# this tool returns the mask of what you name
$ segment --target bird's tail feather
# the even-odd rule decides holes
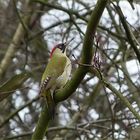
[[[49,117],[53,120],[54,120],[55,114],[55,105],[56,107],[53,97],[53,95],[51,95],[51,91],[49,91],[46,95],[45,97],[46,99],[48,110]]]

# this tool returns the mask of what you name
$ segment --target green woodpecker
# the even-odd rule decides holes
[[[43,74],[41,82],[40,95],[44,97],[46,99],[47,103],[48,111],[51,118],[53,119],[55,114],[55,102],[53,96],[56,90],[61,88],[65,86],[65,85],[69,79],[71,72],[71,62],[69,58],[67,57],[66,52],[66,46],[69,44],[63,43],[59,43],[61,44],[57,44],[52,50],[50,54],[50,59],[46,68]]]

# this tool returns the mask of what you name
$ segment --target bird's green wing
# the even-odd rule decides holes
[[[42,83],[46,78],[47,77],[56,78],[60,76],[64,71],[66,63],[66,57],[65,56],[55,55],[50,59],[50,60],[48,64],[42,77]]]
[[[67,58],[65,56],[61,55],[61,56],[57,54],[55,54],[50,60],[44,72],[42,77],[41,84],[40,94],[42,94],[42,91],[49,89],[50,87],[56,84],[56,79],[60,76],[61,76],[65,69]]]
[[[55,55],[50,59],[50,60],[48,64],[42,77],[42,85],[40,91],[40,95],[45,97],[48,109],[49,116],[53,119],[54,119],[55,113],[55,103],[53,99],[53,95],[52,97],[50,90],[47,89],[48,82],[49,83],[53,84],[51,85],[55,84],[55,79],[57,79],[64,71],[66,63],[67,60],[65,56]]]

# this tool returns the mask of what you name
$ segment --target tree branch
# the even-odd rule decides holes
[[[108,0],[98,0],[98,1],[92,13],[88,23],[86,32],[84,40],[83,48],[81,56],[81,63],[86,64],[90,64],[92,60],[93,52],[93,47],[92,49],[94,37],[97,26],[104,10],[107,4]],[[78,86],[81,82],[88,71],[90,67],[80,66],[79,67],[75,72],[72,78],[65,87],[58,92],[54,95],[55,102],[57,103],[61,101],[65,100],[72,95],[72,93],[76,90]],[[50,120],[48,113],[47,106],[45,106],[42,112],[37,125],[34,133],[32,137],[32,140],[43,139],[44,135],[45,135],[46,129]]]
[[[92,60],[93,52],[93,46],[92,48],[95,33],[97,26],[104,10],[108,0],[98,0],[97,4],[92,13],[90,19],[88,23],[86,32],[84,40],[83,48],[81,56],[81,63],[84,64],[90,64]],[[56,102],[57,103],[66,99],[75,91],[82,80],[88,71],[89,67],[80,65],[78,69],[77,69],[73,75],[72,79],[69,81],[65,87],[55,94],[54,98]]]
[[[4,74],[10,64],[17,50],[20,46],[20,43],[23,38],[23,37],[26,32],[26,30],[24,30],[24,28],[20,22],[15,33],[11,42],[5,55],[0,64],[0,78],[3,74],[3,72]],[[22,21],[24,22],[24,24],[28,25],[28,24],[30,20],[29,20],[31,16],[32,15],[27,15],[29,16],[25,16]],[[30,1],[27,6],[29,7],[27,8],[31,10],[31,8]]]
[[[113,94],[115,94],[123,103],[127,108],[128,106],[128,108],[136,118],[137,119],[140,121],[140,117],[139,113],[136,112],[136,111],[132,106],[126,97],[123,96],[121,92],[116,89],[116,88],[112,86],[113,85],[109,83],[104,77],[99,70],[94,68],[90,68],[90,72],[95,74],[105,86],[107,88],[111,90]]]
[[[140,46],[140,45],[133,34],[126,20],[120,7],[113,4],[116,10],[117,11],[120,18],[122,24],[126,33],[126,35],[128,39],[128,41],[133,49],[138,59],[138,60],[140,64],[140,52],[138,48],[137,49],[137,45]]]

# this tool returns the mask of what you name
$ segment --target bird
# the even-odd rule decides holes
[[[66,43],[60,43],[54,46],[52,50],[51,51],[50,55],[50,59],[48,63],[42,76],[40,90],[39,95],[40,95],[45,98],[47,105],[49,117],[52,119],[54,119],[55,115],[55,109],[56,105],[54,99],[54,95],[56,91],[57,90],[63,88],[65,86],[69,79],[71,74],[71,71],[72,67],[71,62],[69,58],[66,53],[67,47],[69,43],[65,42]]]

